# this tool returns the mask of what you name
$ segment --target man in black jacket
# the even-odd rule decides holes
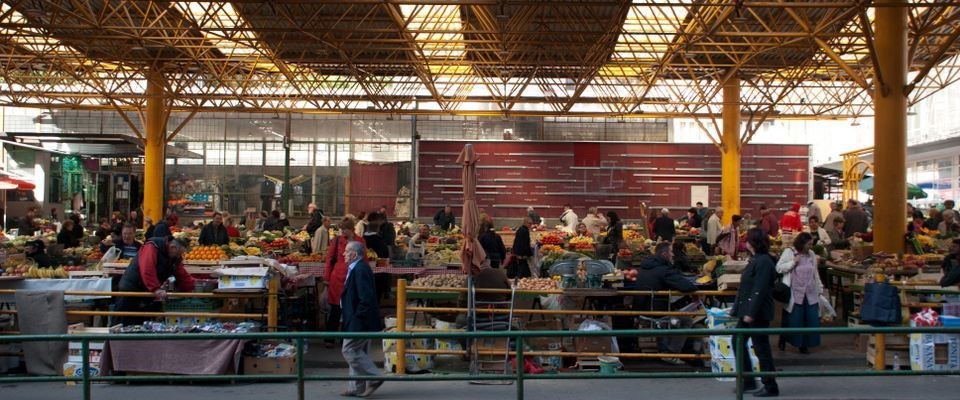
[[[35,223],[36,213],[37,210],[35,206],[28,208],[25,216],[19,221],[18,228],[18,236],[33,236],[38,229]]]
[[[342,331],[347,332],[379,332],[385,327],[380,314],[375,288],[373,271],[363,258],[365,252],[364,245],[359,242],[351,242],[346,245],[343,256],[348,266],[347,276],[341,297],[342,317]],[[348,365],[350,375],[377,376],[382,374],[369,357],[370,339],[344,339],[341,352]],[[374,393],[384,382],[380,381],[349,381],[347,390],[341,394],[345,396],[367,397]]]
[[[439,228],[445,231],[452,229],[455,224],[455,217],[450,206],[445,206],[443,210],[441,210],[433,217],[434,225],[439,226]]]
[[[661,216],[656,219],[654,223],[654,240],[658,237],[662,240],[668,242],[672,241],[676,233],[675,227],[673,219],[669,217],[669,210],[665,208],[661,210]]]
[[[315,236],[316,231],[322,224],[324,215],[320,209],[314,203],[310,203],[307,208],[310,216],[310,221],[305,225],[304,230],[306,230],[311,237]]]
[[[645,259],[638,270],[635,290],[644,291],[676,290],[684,293],[695,292],[698,288],[672,265],[672,245],[668,242],[662,242],[656,245],[654,255]],[[669,311],[669,298],[664,296],[634,296],[634,308],[639,311]],[[676,354],[681,352],[687,337],[673,336],[675,337],[657,337],[659,352]],[[686,317],[676,318],[677,322],[675,328],[688,328],[692,326],[692,319]],[[685,364],[680,358],[664,358],[665,362],[676,365]]]
[[[204,226],[201,231],[198,241],[200,245],[224,245],[229,243],[229,236],[223,223],[222,213],[216,212],[213,215],[212,222]]]
[[[530,232],[529,228],[533,223],[531,217],[525,217],[521,226],[517,229],[511,252],[515,260],[508,266],[509,270],[507,272],[509,277],[530,277],[533,269],[530,265],[533,257],[533,250],[531,246]]]

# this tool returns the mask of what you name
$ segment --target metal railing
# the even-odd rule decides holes
[[[409,339],[429,338],[438,339],[509,338],[513,340],[517,360],[524,360],[524,339],[535,337],[623,337],[732,335],[737,346],[741,346],[747,336],[778,334],[878,334],[880,338],[885,334],[923,333],[928,334],[960,334],[959,327],[922,327],[843,328],[688,329],[655,329],[599,331],[556,331],[426,332],[369,332],[357,333],[335,332],[244,333],[230,334],[96,334],[0,336],[0,343],[52,341],[81,342],[82,366],[80,376],[12,376],[0,377],[0,384],[35,382],[79,382],[82,387],[83,400],[92,399],[91,386],[92,382],[182,382],[284,380],[295,380],[299,400],[305,399],[305,382],[312,381],[382,380],[389,381],[500,381],[509,380],[516,383],[516,399],[524,399],[524,381],[534,379],[662,379],[693,378],[736,378],[736,399],[743,399],[743,381],[757,377],[831,377],[848,376],[859,377],[882,376],[959,375],[960,371],[931,371],[856,369],[848,370],[772,371],[755,372],[743,370],[742,357],[737,357],[734,372],[619,372],[611,374],[595,373],[558,373],[531,375],[525,374],[522,366],[509,374],[445,374],[362,376],[324,375],[306,375],[304,367],[304,347],[307,340],[340,339],[398,339],[398,344]],[[89,352],[91,341],[194,340],[220,340],[224,339],[258,340],[265,339],[294,341],[296,352],[295,373],[280,375],[188,375],[118,376],[90,376]]]

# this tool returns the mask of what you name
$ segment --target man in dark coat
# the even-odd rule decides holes
[[[754,228],[747,231],[746,243],[748,251],[752,254],[750,261],[741,275],[740,285],[730,315],[738,319],[737,328],[768,328],[774,317],[775,307],[772,295],[774,285],[777,278],[775,263],[769,253],[769,236],[760,228]],[[768,334],[755,334],[749,336],[762,371],[775,371]],[[756,397],[772,397],[779,395],[779,389],[774,377],[762,377],[763,389],[753,395]],[[739,343],[735,343],[735,353],[743,359],[744,370],[752,370],[752,363],[749,356],[744,354],[746,337]],[[752,378],[744,382],[744,390],[754,390],[758,387]]]
[[[384,326],[378,306],[378,299],[376,295],[373,271],[363,258],[365,252],[364,245],[359,242],[351,242],[346,245],[343,256],[348,266],[347,277],[341,298],[342,318],[342,331],[347,332],[377,332],[383,330]],[[380,371],[369,357],[370,339],[344,339],[341,352],[349,367],[349,376],[380,376]],[[347,390],[341,394],[346,396],[369,397],[382,385],[384,381],[349,381]]]
[[[455,224],[455,217],[450,206],[446,206],[436,214],[433,219],[434,225],[439,226],[441,230],[447,231],[453,228]]]
[[[869,223],[867,214],[858,201],[851,199],[848,203],[848,208],[843,212],[843,216],[845,223],[845,237],[852,237],[856,233],[866,233],[868,229]]]
[[[314,203],[310,203],[307,208],[310,216],[309,222],[305,225],[304,230],[306,230],[311,237],[312,237],[316,234],[316,230],[322,225],[324,216],[321,210]]]
[[[674,221],[673,219],[669,217],[669,210],[665,208],[661,210],[661,216],[656,219],[654,223],[654,238],[658,237],[662,240],[668,242],[672,241],[676,233]]]
[[[33,236],[38,229],[35,223],[36,213],[36,207],[30,207],[27,211],[25,216],[19,221],[18,228],[18,236]]]
[[[655,248],[655,254],[644,259],[639,268],[636,283],[636,290],[645,291],[676,290],[684,293],[695,292],[698,288],[672,265],[672,244],[668,242],[661,242]],[[662,296],[634,296],[634,309],[641,311],[669,311],[669,298]],[[672,337],[657,337],[659,351],[665,353],[680,353],[687,337],[676,336]],[[683,328],[690,328],[693,322],[689,317],[680,317],[676,326],[670,327]],[[665,362],[676,365],[685,364],[680,358],[664,358]]]
[[[533,223],[530,217],[525,217],[522,225],[517,229],[511,252],[515,260],[506,267],[510,268],[507,272],[509,277],[527,277],[531,276],[532,267],[529,266],[534,254],[531,245],[530,233],[529,228]]]
[[[229,243],[229,235],[223,223],[222,213],[214,212],[212,222],[204,226],[201,231],[198,241],[200,245],[224,245]]]

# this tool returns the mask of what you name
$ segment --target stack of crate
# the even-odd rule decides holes
[[[68,344],[68,357],[67,361],[63,366],[63,370],[64,376],[73,377],[81,377],[83,374],[83,361],[85,357],[89,360],[89,376],[99,376],[101,369],[101,359],[105,346],[105,341],[90,341],[87,354],[83,354],[81,341],[70,341]],[[84,323],[73,324],[68,326],[68,334],[106,334],[119,331],[121,325],[117,325],[113,327],[86,327]],[[68,382],[68,384],[73,384],[73,382]]]

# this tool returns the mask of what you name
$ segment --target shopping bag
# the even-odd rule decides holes
[[[116,261],[120,258],[121,252],[120,248],[114,247],[110,247],[104,254],[100,259],[100,263],[111,263]]]

